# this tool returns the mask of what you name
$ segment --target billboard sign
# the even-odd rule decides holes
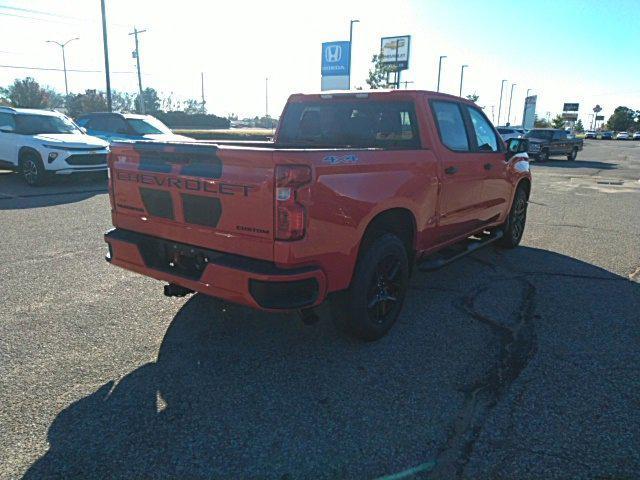
[[[579,108],[579,103],[564,103],[563,110],[563,112],[578,112]]]
[[[564,120],[571,121],[577,121],[578,119],[578,113],[571,113],[563,112],[562,117]]]
[[[605,119],[604,115],[596,115],[595,120],[598,121],[603,121]]]
[[[350,42],[346,41],[336,41],[322,43],[321,77],[321,90],[345,90],[349,89],[350,80]]]
[[[408,70],[410,50],[410,38],[409,34],[404,36],[388,37],[383,37],[381,40],[381,63],[389,65],[394,65],[397,70]]]
[[[536,94],[532,96],[526,97],[525,102],[524,109],[523,120],[522,124],[524,129],[530,129],[534,128],[537,97]]]

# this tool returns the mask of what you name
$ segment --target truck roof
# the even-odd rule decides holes
[[[345,98],[366,98],[389,99],[396,97],[407,97],[428,96],[434,98],[439,98],[459,101],[473,105],[477,104],[465,98],[445,93],[426,90],[394,89],[377,89],[375,90],[331,90],[318,92],[304,93],[297,93],[293,94],[289,97],[289,101],[300,101],[311,98],[318,99]]]

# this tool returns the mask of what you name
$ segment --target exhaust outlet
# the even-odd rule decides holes
[[[164,295],[170,297],[183,297],[189,294],[194,293],[193,290],[183,287],[173,283],[164,286]]]

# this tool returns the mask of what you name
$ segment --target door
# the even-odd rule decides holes
[[[567,142],[567,132],[563,131],[554,131],[553,134],[550,151],[554,154],[564,154],[568,151]]]
[[[483,210],[482,190],[485,173],[482,162],[477,160],[477,155],[473,151],[463,107],[459,102],[446,100],[431,100],[430,104],[440,140],[436,145],[440,162],[440,177],[441,185],[439,203],[437,235],[439,242],[445,242],[477,229],[482,222]]]
[[[481,164],[484,174],[481,197],[482,201],[481,220],[485,223],[490,223],[496,220],[506,209],[506,205],[510,200],[512,186],[507,177],[507,169],[509,164],[506,160],[506,150],[497,133],[482,111],[466,104],[464,108],[467,114],[471,143],[471,148],[474,153],[473,158]]]
[[[17,134],[13,133],[15,129],[15,119],[13,114],[5,113],[0,113],[0,131],[0,143],[0,161],[8,162],[12,164],[17,164]]]

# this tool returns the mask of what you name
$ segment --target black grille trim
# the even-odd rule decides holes
[[[97,165],[107,165],[107,153],[103,154],[73,154],[66,158],[66,162],[70,165],[78,166]]]

